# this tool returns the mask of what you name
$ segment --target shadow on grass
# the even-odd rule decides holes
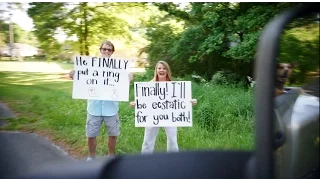
[[[25,96],[29,96],[32,94],[41,94],[45,95],[46,93],[50,93],[61,92],[61,91],[71,98],[72,90],[72,80],[68,79],[68,75],[64,74],[37,73],[13,72],[0,72],[0,80],[1,78],[0,87],[0,99],[7,97],[15,96],[18,98],[24,99]]]
[[[48,84],[56,82],[65,82],[72,81],[68,78],[68,74],[62,73],[57,74],[47,73],[40,73],[20,72],[0,72],[1,82],[1,84],[23,85],[33,85]]]

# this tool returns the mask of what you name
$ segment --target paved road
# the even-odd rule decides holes
[[[70,157],[63,151],[44,138],[32,133],[8,132],[0,131],[0,178],[12,178],[16,176],[23,175],[31,170],[35,170],[40,168],[44,166],[48,163],[57,162],[71,161],[75,161]],[[13,115],[1,102],[0,105],[0,119],[4,117],[8,118],[8,116]]]
[[[15,116],[10,110],[4,103],[0,102],[0,127],[6,125],[6,121],[3,119],[14,118]]]
[[[74,160],[66,154],[61,150],[60,150],[51,143],[44,138],[36,135],[37,134],[14,132],[0,132],[0,152],[1,156],[0,163],[0,173],[2,178],[8,178],[25,174],[26,173],[31,170],[35,170],[43,167],[48,163],[70,161]]]

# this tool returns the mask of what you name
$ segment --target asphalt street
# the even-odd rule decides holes
[[[9,132],[4,131],[0,131],[0,178],[11,178],[18,177],[27,173],[30,171],[33,171],[52,163],[70,161],[76,161],[70,157],[63,151],[43,137],[41,137],[33,133]],[[0,118],[3,124],[5,124],[5,118],[9,118],[14,116],[13,114],[4,104],[0,103]]]

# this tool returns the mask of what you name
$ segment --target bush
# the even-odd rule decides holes
[[[197,124],[209,131],[213,132],[218,131],[225,131],[231,129],[237,128],[236,126],[242,125],[242,131],[252,131],[253,105],[253,92],[244,90],[246,89],[235,87],[222,85],[213,85],[205,86],[194,84],[192,88],[193,97],[198,99],[198,105],[194,107],[194,116],[197,120]]]
[[[211,83],[215,85],[226,85],[228,84],[227,81],[226,77],[224,76],[223,71],[217,71],[213,76],[211,80]]]
[[[137,82],[147,82],[151,81],[154,75],[154,69],[148,68],[145,69],[147,70],[143,73],[136,73],[134,76],[134,81]]]

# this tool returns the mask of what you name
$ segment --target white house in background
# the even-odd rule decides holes
[[[35,47],[28,44],[22,43],[13,43],[12,55],[16,57],[22,57],[38,55],[39,53],[39,49]],[[11,56],[10,49],[10,43],[8,43],[4,46],[6,47],[1,48],[2,53],[1,51],[0,53],[3,55]]]

